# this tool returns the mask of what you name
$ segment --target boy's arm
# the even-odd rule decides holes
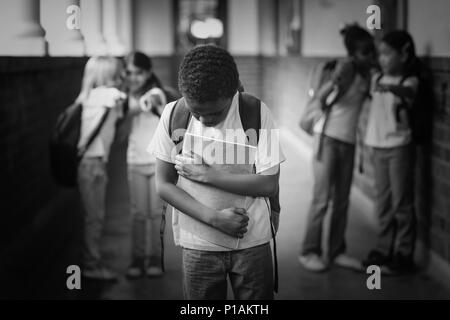
[[[219,172],[210,176],[209,180],[205,182],[209,184],[226,191],[237,194],[255,197],[269,197],[275,194],[278,188],[279,172],[279,166],[277,166],[277,170],[272,174],[226,174]]]
[[[176,186],[178,176],[173,164],[159,159],[156,159],[156,189],[159,196],[165,201],[182,212],[192,217],[226,233],[232,236],[242,238],[247,230],[248,218],[244,209],[230,208],[219,211],[206,207],[183,190]]]
[[[263,172],[263,174],[235,174],[222,172],[204,164],[190,164],[183,161],[183,157],[177,157],[175,169],[177,170],[178,174],[188,179],[211,185],[225,191],[241,195],[256,197],[268,197],[274,195],[278,187],[279,171],[279,165],[272,168],[272,172]]]

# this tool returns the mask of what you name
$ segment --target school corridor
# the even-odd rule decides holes
[[[141,51],[152,58],[154,72],[164,85],[176,88],[178,66],[184,54],[197,44],[212,43],[227,49],[235,59],[239,72],[239,78],[246,91],[265,101],[281,130],[281,144],[288,161],[281,165],[281,218],[277,241],[279,273],[279,300],[320,299],[450,299],[450,90],[450,51],[448,14],[450,1],[444,0],[311,0],[1,0],[0,8],[0,299],[182,299],[181,249],[173,245],[170,210],[165,231],[165,275],[159,278],[126,279],[125,272],[130,262],[131,228],[126,162],[126,138],[114,141],[108,166],[109,180],[107,192],[106,224],[101,245],[106,264],[121,275],[116,282],[82,281],[80,290],[67,289],[68,267],[79,264],[80,239],[83,226],[78,191],[58,186],[52,178],[49,163],[49,141],[57,116],[75,100],[80,91],[84,66],[90,56],[107,55],[122,57],[132,51]],[[397,277],[381,276],[381,289],[368,290],[366,281],[370,275],[333,267],[325,273],[311,273],[301,267],[298,257],[313,187],[311,138],[299,129],[298,121],[306,105],[309,77],[319,63],[344,57],[346,52],[339,29],[343,24],[356,22],[367,29],[378,42],[385,33],[394,29],[406,29],[414,38],[417,55],[429,69],[433,98],[427,107],[432,115],[432,137],[428,145],[417,149],[415,204],[417,220],[416,273]],[[376,221],[373,211],[374,181],[373,159],[363,151],[364,172],[360,173],[355,167],[346,239],[349,254],[363,260],[375,243]],[[367,23],[373,4],[380,8],[381,27],[369,30]]]
[[[57,217],[48,217],[36,222],[24,233],[16,236],[15,246],[8,252],[8,261],[1,272],[2,294],[9,298],[55,299],[147,299],[170,300],[182,299],[181,249],[174,246],[169,211],[165,235],[165,259],[166,273],[160,278],[129,279],[124,275],[130,262],[131,230],[124,151],[125,144],[114,145],[110,166],[111,178],[107,198],[108,207],[102,249],[106,264],[121,275],[117,281],[105,282],[82,279],[81,290],[68,290],[66,286],[66,270],[69,265],[76,264],[79,218],[73,211],[78,210],[76,202]],[[297,261],[300,243],[304,236],[306,216],[311,196],[312,179],[311,170],[311,149],[287,129],[282,129],[281,140],[287,159],[282,165],[280,184],[282,211],[277,241],[279,272],[279,292],[275,298],[282,300],[330,299],[450,299],[450,284],[447,279],[433,278],[423,261],[419,262],[417,273],[396,277],[381,276],[381,289],[368,290],[366,283],[369,274],[333,267],[323,273],[314,273],[304,270]],[[353,188],[347,233],[348,253],[362,259],[375,243],[375,232],[371,201],[358,188]]]

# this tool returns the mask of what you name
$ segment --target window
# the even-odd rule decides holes
[[[226,17],[226,0],[176,0],[174,8],[176,26],[175,35],[176,49],[178,54],[183,54],[196,45],[205,44],[215,44],[226,48],[226,29],[225,25]]]

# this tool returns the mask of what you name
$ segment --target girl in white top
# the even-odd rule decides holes
[[[104,222],[106,203],[106,188],[108,180],[106,166],[108,160],[110,148],[114,138],[116,122],[122,115],[122,106],[126,95],[118,89],[122,86],[124,72],[123,63],[115,57],[91,57],[85,67],[82,84],[82,89],[76,101],[82,104],[82,113],[80,139],[78,145],[79,149],[84,148],[89,137],[98,125],[104,114],[108,112],[106,118],[99,133],[84,154],[80,162],[78,170],[78,184],[84,211],[84,226],[82,252],[83,276],[94,279],[109,280],[116,278],[115,274],[103,265],[100,249],[100,243]]]
[[[348,25],[341,31],[348,55],[346,59],[337,62],[329,80],[320,85],[315,95],[317,99],[321,99],[323,106],[338,95],[336,102],[331,107],[326,121],[324,116],[314,125],[315,139],[315,156],[313,162],[313,172],[314,178],[313,195],[308,215],[305,235],[300,254],[299,260],[303,267],[310,271],[319,272],[326,270],[329,263],[342,267],[361,270],[361,262],[347,253],[347,245],[345,237],[351,186],[353,174],[357,128],[360,112],[367,96],[370,83],[371,68],[375,60],[375,49],[373,36],[363,28],[357,25]],[[329,228],[328,251],[326,256],[322,249],[322,235],[324,219],[331,205],[331,223]]]
[[[135,52],[126,57],[127,81],[129,91],[128,106],[128,120],[131,124],[128,140],[127,158],[131,213],[132,217],[132,258],[127,274],[131,279],[145,275],[150,276],[158,276],[162,274],[160,255],[160,249],[161,245],[159,235],[161,216],[163,203],[157,195],[155,187],[155,157],[146,151],[157,127],[162,110],[167,103],[167,99],[160,82],[153,72],[151,59],[143,53]]]
[[[414,148],[412,138],[411,120],[410,116],[419,82],[417,75],[418,60],[415,54],[414,44],[410,35],[404,31],[394,31],[385,35],[379,47],[379,61],[382,72],[373,76],[371,87],[371,101],[365,138],[365,144],[371,148],[374,170],[376,201],[375,208],[379,224],[379,233],[377,246],[369,254],[365,265],[380,265],[385,273],[397,273],[411,270],[413,263],[413,257],[415,236],[413,202]]]

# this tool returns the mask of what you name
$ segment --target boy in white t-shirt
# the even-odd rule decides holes
[[[175,242],[183,248],[183,285],[185,299],[227,299],[227,278],[228,276],[236,299],[273,299],[273,288],[272,259],[269,242],[271,238],[270,211],[267,198],[276,193],[278,187],[279,165],[285,159],[277,141],[272,141],[270,132],[276,128],[266,104],[261,103],[261,131],[255,164],[257,174],[225,173],[207,165],[188,164],[177,154],[176,147],[168,132],[175,103],[170,103],[165,109],[148,150],[157,156],[156,169],[156,185],[159,196],[174,207],[173,217],[173,229]],[[227,140],[226,130],[243,130],[239,109],[239,76],[235,62],[228,52],[218,47],[209,45],[195,48],[185,56],[179,70],[179,86],[185,105],[192,115],[187,126],[187,133],[215,137],[220,136]],[[207,207],[176,184],[179,176],[218,189],[246,197],[244,209],[232,207],[220,210]],[[213,230],[212,238],[188,228],[183,219],[178,219],[184,215],[194,219],[199,226],[206,225]],[[233,248],[222,244],[221,239],[225,237],[233,237],[239,240]],[[214,240],[215,231],[217,236]]]

